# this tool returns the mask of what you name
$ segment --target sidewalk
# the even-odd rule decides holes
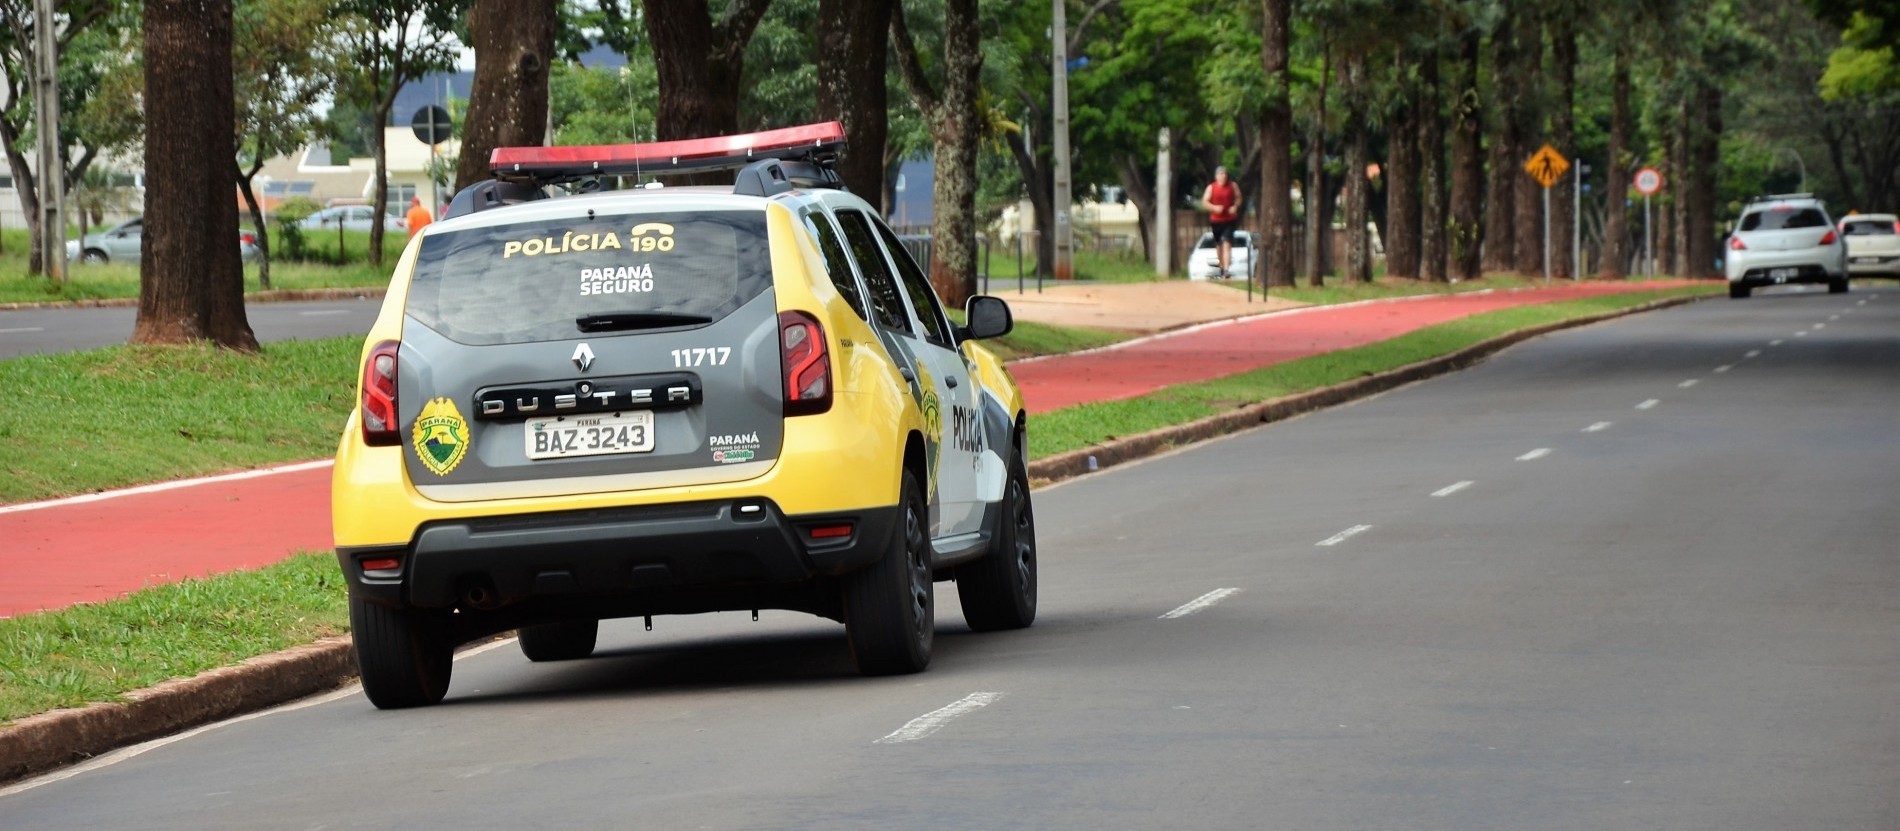
[[[329,511],[330,464],[325,460],[303,464],[0,508],[0,618],[112,598],[147,586],[270,564],[301,550],[328,550],[332,545]],[[1089,352],[1020,361],[1010,366],[1034,414],[1083,403],[1128,399],[1172,385],[1221,377],[1289,360],[1385,340],[1427,326],[1501,308],[1674,286],[1680,283],[1588,283],[1519,291],[1432,296],[1336,306],[1307,307],[1195,326]],[[1037,319],[1033,303],[1018,310],[1023,320]]]

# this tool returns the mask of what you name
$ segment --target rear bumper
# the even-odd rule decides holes
[[[1727,276],[1730,283],[1754,287],[1802,283],[1813,284],[1826,283],[1846,276],[1843,272],[1830,272],[1820,264],[1802,264],[1749,266],[1744,269],[1730,269]]]
[[[1865,255],[1858,257],[1850,257],[1848,261],[1848,272],[1853,275],[1884,276],[1900,276],[1900,255],[1883,255]]]
[[[425,523],[407,546],[339,547],[337,554],[354,597],[394,607],[493,609],[531,601],[560,599],[591,607],[599,617],[777,607],[769,593],[745,589],[795,586],[846,573],[874,562],[882,553],[901,514],[899,506],[816,516],[787,517],[772,501],[758,498],[454,520]],[[849,537],[812,539],[812,526],[851,524]],[[364,562],[384,558],[397,559],[396,569],[365,570]]]

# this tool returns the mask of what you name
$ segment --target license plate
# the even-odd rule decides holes
[[[1789,268],[1770,269],[1769,276],[1771,280],[1782,281],[1796,277],[1799,269]]]
[[[1850,259],[1853,264],[1878,264],[1881,260],[1877,257],[1858,257]]]
[[[526,421],[524,427],[525,454],[531,460],[617,454],[647,453],[654,450],[653,422],[654,414],[648,409],[583,415],[534,418]]]

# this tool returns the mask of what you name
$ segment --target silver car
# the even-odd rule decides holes
[[[1746,205],[1727,241],[1724,267],[1732,298],[1748,298],[1753,288],[1792,283],[1826,283],[1831,294],[1848,292],[1847,251],[1822,202],[1808,193],[1758,197]]]
[[[102,264],[113,262],[138,263],[141,255],[143,228],[142,217],[135,217],[105,231],[84,235],[81,239],[67,241],[67,259],[90,264]],[[247,263],[255,261],[258,254],[255,234],[249,231],[240,231],[239,244],[242,260]]]
[[[299,225],[306,230],[336,230],[340,223],[344,231],[371,231],[374,209],[369,205],[349,205],[324,209],[304,219]],[[398,231],[406,230],[406,219],[386,214],[384,224],[385,230]]]

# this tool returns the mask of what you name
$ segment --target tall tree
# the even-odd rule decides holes
[[[1630,101],[1631,85],[1629,48],[1620,41],[1614,48],[1612,75],[1610,142],[1605,161],[1607,178],[1604,244],[1598,276],[1604,279],[1624,279],[1630,255],[1629,236],[1627,228],[1627,196],[1632,173],[1629,162],[1630,148]]]
[[[1550,270],[1553,277],[1567,279],[1573,276],[1572,225],[1579,220],[1574,202],[1576,177],[1584,162],[1575,141],[1575,71],[1577,59],[1577,37],[1571,19],[1560,9],[1545,19],[1551,46],[1550,74],[1552,79],[1552,99],[1549,112],[1550,143],[1572,161],[1572,170],[1559,178],[1550,191]]]
[[[1488,232],[1497,229],[1484,223],[1484,157],[1480,138],[1484,122],[1479,85],[1479,69],[1482,51],[1482,29],[1474,22],[1467,22],[1460,36],[1460,59],[1457,65],[1458,76],[1453,90],[1451,109],[1452,127],[1450,216],[1447,228],[1448,257],[1452,279],[1471,280],[1482,276],[1482,256]]]
[[[490,177],[489,162],[494,148],[504,146],[526,146],[543,144],[547,136],[550,93],[550,66],[554,58],[558,0],[474,0],[467,14],[467,31],[476,56],[476,69],[468,103],[454,186],[457,190]]]
[[[850,140],[838,163],[839,174],[849,189],[872,201],[884,191],[884,155],[888,132],[888,107],[886,77],[888,44],[886,36],[895,0],[819,0],[815,47],[817,115],[820,119],[841,121]]]
[[[1514,240],[1513,271],[1528,275],[1542,275],[1545,259],[1545,189],[1525,172],[1522,164],[1550,138],[1546,132],[1542,82],[1545,76],[1542,8],[1528,4],[1519,8],[1517,22],[1519,36],[1515,67],[1509,82],[1521,91],[1514,97],[1514,109],[1510,114],[1515,126],[1517,142],[1502,162],[1507,167],[1502,171],[1514,188]]]
[[[269,159],[297,151],[313,137],[323,121],[315,109],[333,87],[339,68],[334,45],[342,21],[330,14],[329,0],[235,0],[233,11],[233,47],[237,153],[233,161],[237,183],[254,226],[259,252],[259,287],[271,289],[271,254],[269,228],[253,182]]]
[[[1418,278],[1421,270],[1420,203],[1420,152],[1417,139],[1418,123],[1422,117],[1417,99],[1418,84],[1411,72],[1420,62],[1421,46],[1398,50],[1392,71],[1395,77],[1393,110],[1388,123],[1387,162],[1383,175],[1387,197],[1385,240],[1387,276],[1410,279]]]
[[[715,19],[708,0],[643,0],[645,26],[657,64],[660,95],[655,135],[662,141],[739,133],[738,104],[743,87],[746,46],[772,0],[728,0]]]
[[[976,291],[975,218],[976,167],[981,115],[978,102],[982,59],[976,0],[945,0],[941,70],[936,82],[927,74],[905,19],[901,3],[893,11],[889,32],[900,70],[916,104],[930,128],[935,153],[931,280],[943,301],[957,307]]]
[[[1263,281],[1266,286],[1289,287],[1294,285],[1292,206],[1291,200],[1293,127],[1290,92],[1291,0],[1261,0],[1263,22],[1262,37],[1262,67],[1265,83],[1265,98],[1260,114],[1259,135],[1261,176],[1258,198],[1264,262]]]
[[[1416,137],[1400,136],[1399,141],[1416,141],[1419,160],[1420,218],[1420,277],[1426,281],[1445,282],[1448,278],[1447,215],[1445,166],[1444,115],[1442,110],[1441,61],[1442,47],[1435,43],[1421,53],[1415,107],[1418,114]]]
[[[1326,129],[1326,103],[1332,65],[1332,47],[1329,38],[1322,45],[1322,56],[1314,116],[1309,134],[1306,140],[1307,174],[1301,195],[1305,212],[1305,270],[1311,287],[1323,286],[1324,276],[1329,267],[1328,235],[1333,198],[1326,181],[1324,165]]]
[[[244,313],[242,263],[233,239],[237,226],[236,207],[229,191],[235,147],[231,0],[146,0],[143,15],[147,125],[145,165],[148,202],[166,208],[147,215],[141,258],[141,289],[133,343],[176,343],[202,339],[231,350],[256,351],[257,342]]]
[[[1370,128],[1366,122],[1369,116],[1371,93],[1367,57],[1364,52],[1348,53],[1344,64],[1343,83],[1346,106],[1347,151],[1343,176],[1345,186],[1346,278],[1348,282],[1370,283],[1372,276],[1372,267],[1368,224],[1370,220],[1369,197],[1368,147]]]
[[[1492,39],[1489,54],[1494,106],[1491,110],[1493,126],[1488,147],[1487,184],[1488,196],[1484,203],[1482,272],[1507,272],[1516,269],[1517,229],[1516,223],[1518,178],[1523,175],[1518,166],[1518,153],[1523,144],[1519,115],[1522,109],[1521,99],[1528,93],[1520,75],[1522,71],[1519,46],[1520,30],[1524,23],[1511,4],[1506,4]]]
[[[386,128],[390,123],[395,100],[402,87],[428,72],[449,66],[457,52],[457,42],[449,35],[461,11],[461,0],[339,0],[338,13],[354,18],[357,23],[346,30],[345,46],[355,73],[343,81],[343,92],[374,114],[376,127],[372,136],[374,164],[373,213],[378,219],[371,224],[368,258],[371,265],[381,267],[385,224],[381,219],[389,212]]]

